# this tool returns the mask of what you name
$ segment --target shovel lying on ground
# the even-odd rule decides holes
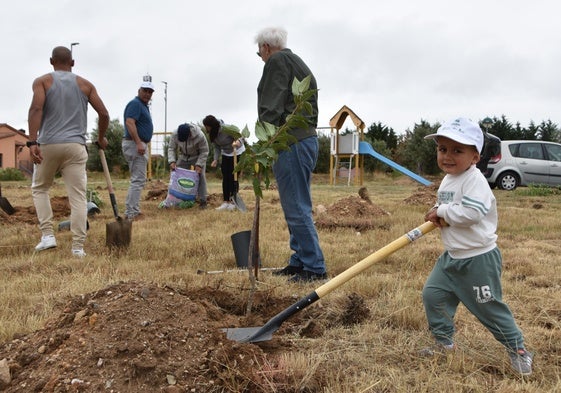
[[[239,194],[239,187],[238,176],[237,171],[234,170],[234,188],[233,193],[232,200],[236,207],[242,212],[246,212],[248,210],[247,209],[244,202]],[[234,168],[236,167],[237,163],[237,152],[235,146],[234,149],[234,153],[233,157],[234,161]]]
[[[15,209],[14,208],[10,203],[7,198],[3,197],[1,194],[1,185],[0,187],[0,208],[9,215],[13,215],[15,213]]]
[[[116,200],[110,176],[104,151],[103,149],[99,149],[99,154],[106,180],[112,207],[116,222],[108,223],[106,225],[106,245],[110,248],[118,247],[121,248],[125,248],[129,246],[131,240],[132,222],[119,216]]]
[[[228,339],[240,342],[258,342],[270,340],[272,338],[272,334],[278,330],[282,323],[294,314],[312,304],[365,270],[398,250],[436,228],[435,224],[429,221],[410,231],[359,262],[333,278],[313,291],[272,318],[263,327],[235,328],[222,329],[226,332]]]

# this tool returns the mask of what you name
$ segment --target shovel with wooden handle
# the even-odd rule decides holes
[[[112,207],[116,222],[106,223],[106,245],[110,248],[127,248],[129,245],[131,240],[132,222],[119,216],[117,204],[108,168],[104,150],[100,148],[99,153],[100,158],[107,184]]]
[[[272,318],[263,327],[235,328],[222,329],[226,332],[228,339],[240,342],[257,342],[270,340],[273,333],[277,331],[283,322],[293,315],[315,302],[376,263],[382,260],[396,251],[409,244],[436,228],[434,223],[429,221],[408,232],[333,278],[313,291]]]
[[[232,201],[238,209],[242,212],[247,212],[247,210],[246,206],[244,202],[239,194],[239,187],[238,176],[237,172],[235,168],[237,164],[237,151],[234,145],[234,153],[233,157],[234,163],[234,187],[233,192]]]

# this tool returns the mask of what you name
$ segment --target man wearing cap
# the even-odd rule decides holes
[[[168,149],[168,161],[170,165],[170,170],[174,171],[178,167],[186,169],[194,169],[199,175],[199,186],[197,196],[201,210],[207,208],[207,188],[205,172],[206,164],[209,152],[209,147],[208,142],[203,132],[199,126],[193,123],[185,123],[178,126],[177,130],[173,132],[170,138]]]
[[[148,153],[147,144],[150,143],[153,133],[153,125],[148,103],[150,102],[154,89],[152,82],[144,80],[141,84],[136,97],[127,104],[124,113],[125,124],[122,145],[123,154],[128,163],[130,174],[130,184],[125,204],[125,215],[127,219],[132,220],[137,219],[141,213],[140,206],[140,197],[145,184],[147,173]]]

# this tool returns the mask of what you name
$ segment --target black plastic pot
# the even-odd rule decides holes
[[[236,261],[237,268],[247,268],[249,259],[249,248],[250,244],[251,230],[246,231],[238,232],[231,235],[231,239]],[[261,266],[261,260],[259,256],[258,257],[259,266]]]

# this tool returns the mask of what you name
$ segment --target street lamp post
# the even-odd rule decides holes
[[[165,111],[165,116],[164,131],[164,135],[168,134],[167,133],[167,87],[168,83],[166,81],[162,81],[162,82],[165,86],[164,89],[164,93]]]
[[[73,43],[72,42],[70,46],[71,52],[71,56],[73,52],[73,47],[80,44],[78,43],[80,42],[74,42]]]

